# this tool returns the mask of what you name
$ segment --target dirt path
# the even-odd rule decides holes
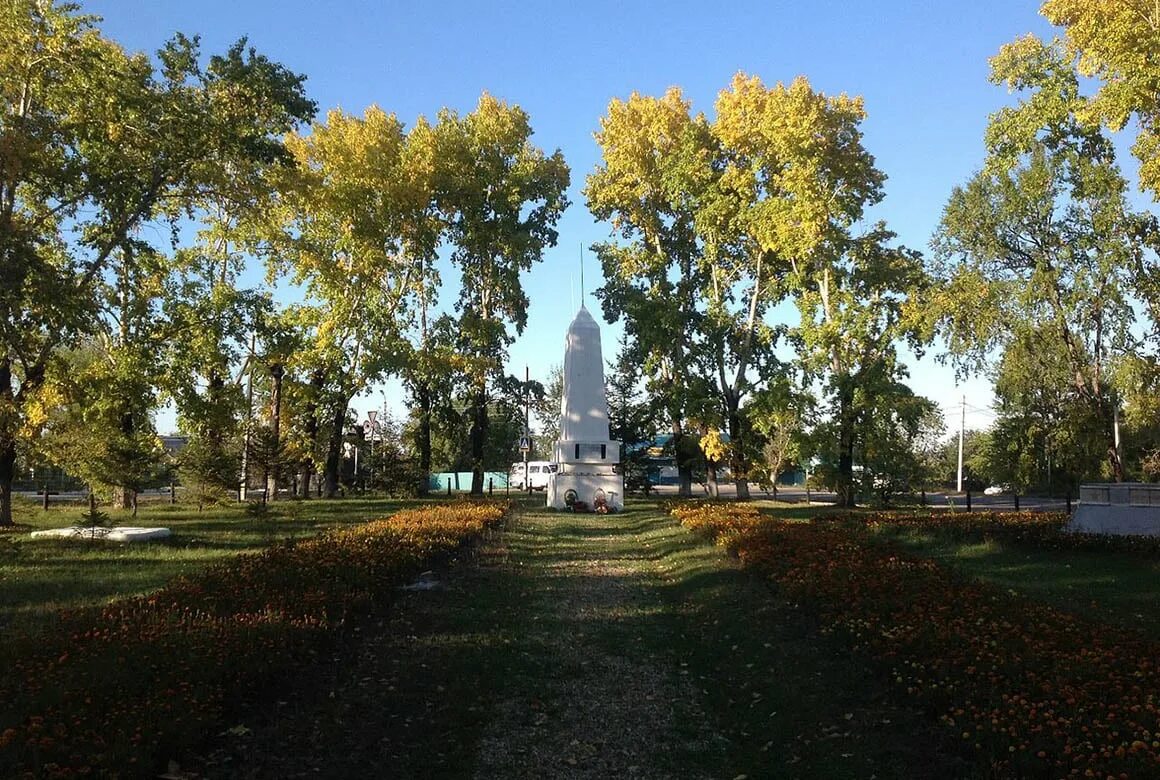
[[[650,507],[613,516],[573,515],[527,510],[484,544],[476,561],[441,574],[438,588],[402,592],[385,620],[369,627],[310,676],[221,737],[214,752],[194,763],[198,775],[216,777],[459,777],[463,778],[884,777],[957,776],[955,763],[932,753],[919,714],[891,706],[865,669],[816,634],[807,616],[776,599],[766,586]]]
[[[689,772],[689,753],[714,755],[722,763],[725,741],[702,712],[698,692],[682,667],[652,651],[658,637],[651,617],[659,607],[656,590],[664,581],[663,562],[652,553],[652,545],[642,538],[643,526],[625,524],[625,518],[595,515],[530,517],[524,527],[513,531],[506,563],[529,579],[523,607],[531,617],[528,637],[553,666],[509,691],[500,701],[479,745],[476,778],[637,777],[698,776]],[[551,523],[553,535],[536,543],[539,529]]]

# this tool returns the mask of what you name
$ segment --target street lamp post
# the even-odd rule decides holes
[[[354,442],[354,465],[353,473],[355,489],[357,490],[359,486],[359,453],[362,437],[361,435],[362,431],[356,426]]]
[[[368,413],[368,426],[370,433],[370,458],[371,456],[370,473],[371,485],[373,489],[374,455],[374,443],[376,423],[378,412],[372,409]]]

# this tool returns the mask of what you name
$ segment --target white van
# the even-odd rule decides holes
[[[527,475],[525,480],[524,462],[513,463],[509,472],[509,485],[513,488],[523,490],[529,486],[536,490],[546,490],[549,475],[557,471],[557,464],[546,461],[529,461],[527,465]]]

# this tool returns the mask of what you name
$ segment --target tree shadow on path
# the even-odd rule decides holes
[[[275,692],[198,762],[205,775],[224,777],[701,777],[964,777],[974,773],[943,746],[925,715],[902,706],[881,673],[848,656],[834,640],[819,634],[808,612],[783,602],[761,581],[651,507],[608,516],[525,511],[484,543],[475,562],[441,573],[438,588],[403,592],[381,620],[361,628],[312,674],[284,692]]]

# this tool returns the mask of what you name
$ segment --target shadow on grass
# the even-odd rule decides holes
[[[1160,600],[1160,562],[1127,554],[1104,552],[1041,550],[1025,546],[1007,546],[995,541],[982,542],[958,540],[947,534],[911,529],[888,528],[875,535],[881,540],[899,544],[913,554],[931,558],[963,574],[1050,604],[1058,609],[1133,630],[1139,630],[1156,639],[1160,639],[1160,615],[1154,607]]]
[[[446,588],[405,595],[391,618],[287,702],[284,694],[265,704],[265,724],[253,738],[217,746],[235,762],[229,776],[271,776],[316,768],[336,776],[372,772],[392,776],[471,777],[487,770],[490,747],[480,744],[496,717],[513,730],[515,776],[532,776],[534,766],[519,757],[520,751],[555,750],[561,776],[723,776],[832,778],[971,776],[972,769],[946,750],[927,716],[899,703],[881,670],[872,669],[816,630],[810,615],[782,602],[761,579],[741,570],[719,550],[698,540],[653,507],[636,505],[618,516],[578,516],[540,511],[530,506],[486,552],[480,570],[459,570]],[[622,659],[626,669],[653,669],[666,681],[664,690],[681,692],[664,705],[673,718],[674,733],[648,732],[653,709],[617,690],[597,701],[572,698],[571,691],[602,690],[593,670],[609,658]],[[644,743],[624,767],[613,756],[618,728],[644,729]],[[596,725],[567,739],[579,723]],[[560,653],[562,640],[578,652]]]
[[[29,502],[19,502],[20,521],[28,525],[21,533],[6,536],[13,542],[0,559],[0,625],[35,632],[38,621],[51,625],[53,610],[97,607],[121,597],[139,595],[161,588],[179,574],[192,573],[237,554],[258,551],[276,543],[310,537],[327,530],[347,527],[387,516],[413,505],[444,503],[443,499],[392,499],[356,497],[332,500],[281,501],[271,503],[272,517],[258,522],[249,517],[241,503],[207,508],[199,512],[195,506],[152,502],[143,505],[135,518],[130,512],[106,511],[114,525],[161,526],[169,528],[173,535],[167,539],[132,544],[80,539],[32,539],[27,531],[76,525],[84,508],[80,506],[61,506],[43,510]]]

